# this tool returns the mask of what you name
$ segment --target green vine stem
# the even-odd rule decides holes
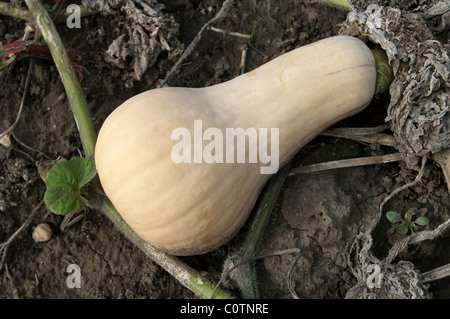
[[[260,197],[260,201],[257,206],[256,213],[254,220],[246,237],[238,253],[234,256],[229,257],[225,263],[226,267],[240,266],[233,270],[233,275],[242,293],[243,298],[248,299],[255,299],[260,298],[257,281],[254,258],[257,252],[259,244],[261,241],[265,232],[267,224],[269,220],[283,186],[285,180],[289,172],[290,164],[286,164],[281,170],[268,181]]]
[[[1,14],[16,18],[22,20],[29,21],[31,24],[32,20],[31,22],[29,11],[28,11],[24,9],[12,7],[11,4],[1,1],[0,2],[0,12]]]
[[[84,95],[78,83],[70,61],[55,27],[48,13],[39,0],[26,0],[26,3],[34,19],[37,26],[50,50],[66,91],[73,114],[78,128],[85,153],[87,158],[92,158],[94,154],[96,139],[96,134],[89,109]],[[176,257],[168,255],[154,248],[140,238],[129,226],[123,219],[106,196],[91,189],[90,205],[102,211],[128,239],[141,249],[146,255],[172,275],[182,284],[200,298],[210,298],[214,290],[214,285]],[[216,298],[233,298],[222,290],[218,290],[214,296]]]
[[[0,14],[12,17],[18,19],[26,21],[33,27],[35,27],[34,21],[30,14],[29,10],[14,7],[9,3],[3,2],[5,1],[0,1]],[[84,17],[99,13],[96,11],[91,9],[87,9],[83,6],[80,6],[80,17]],[[54,21],[55,24],[65,23],[67,19],[70,14],[63,11]]]
[[[349,0],[319,0],[319,2],[323,2],[329,4],[340,7],[340,8],[348,10],[352,8],[351,7],[348,1]]]
[[[39,0],[26,0],[26,3],[35,22],[37,27],[41,33],[47,46],[48,46],[65,88],[69,103],[75,119],[79,132],[86,158],[93,158],[94,154],[96,139],[96,133],[93,124],[91,114],[84,95],[78,81],[70,60],[59,35],[48,13]]]
[[[95,197],[89,199],[90,206],[102,211],[113,223],[129,240],[143,251],[147,256],[151,257],[153,261],[159,265],[175,278],[183,285],[190,290],[197,296],[201,298],[209,299],[213,294],[215,286],[198,272],[182,262],[179,258],[169,255],[156,249],[140,238],[120,216],[115,208],[108,198],[103,194],[97,193]],[[214,294],[214,299],[232,299],[232,297],[223,290],[217,290]]]

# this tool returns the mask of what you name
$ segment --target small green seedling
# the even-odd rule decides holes
[[[255,23],[253,24],[252,29],[250,35],[250,41],[253,41],[255,30],[257,25],[264,17],[265,16],[261,16],[261,17],[257,19]]]
[[[393,211],[388,211],[386,214],[387,219],[392,223],[394,228],[396,228],[399,233],[406,235],[410,230],[412,234],[413,233],[419,230],[420,227],[429,224],[430,220],[424,216],[420,216],[413,220],[413,216],[419,211],[417,207],[412,207],[405,213],[403,219],[400,213]]]

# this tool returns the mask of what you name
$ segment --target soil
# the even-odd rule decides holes
[[[4,268],[0,271],[0,298],[195,298],[193,294],[147,257],[124,237],[101,212],[87,209],[81,213],[82,219],[61,231],[63,217],[50,213],[43,205],[29,227],[22,231],[7,251]],[[353,239],[378,215],[378,206],[394,189],[414,179],[418,172],[407,169],[402,162],[345,168],[288,177],[261,246],[261,254],[289,248],[299,248],[302,254],[294,269],[291,284],[300,298],[343,298],[356,281],[346,262]],[[43,198],[45,185],[38,173],[37,164],[50,158],[79,156],[82,147],[57,70],[51,61],[36,60],[23,112],[15,129],[11,149],[0,145],[0,242],[6,241],[23,223]],[[237,0],[228,16],[216,24],[217,28],[249,34],[258,19],[263,17],[255,27],[252,47],[248,49],[245,71],[249,71],[271,59],[297,47],[337,34],[347,14],[335,8],[307,1],[292,0],[278,1]],[[156,86],[173,64],[163,52],[159,57],[157,63],[144,74],[143,80],[130,87],[124,83],[122,70],[105,61],[105,52],[114,37],[114,27],[120,22],[118,17],[94,15],[82,19],[82,29],[69,29],[64,25],[58,25],[58,30],[70,52],[74,63],[82,73],[82,86],[98,130],[108,114],[129,97]],[[187,62],[169,82],[170,86],[201,87],[229,80],[239,74],[242,46],[248,42],[244,39],[207,30]],[[431,221],[424,229],[433,229],[450,217],[449,194],[439,167],[430,161],[421,182],[397,195],[385,205],[385,210],[403,212],[414,206],[424,210]],[[319,136],[296,155],[293,165],[297,166],[340,159],[384,154],[394,151],[386,147],[367,145],[343,139]],[[187,47],[199,30],[220,8],[222,1],[212,0],[161,0],[166,6],[165,12],[172,14],[180,26],[179,41]],[[3,77],[0,89],[0,133],[14,122],[22,98],[29,62],[27,58],[16,62],[12,70]],[[292,298],[287,286],[287,275],[295,254],[263,258],[257,262],[262,298]],[[410,246],[397,259],[411,261],[423,273],[450,262],[449,232],[437,239]],[[183,257],[184,261],[214,281],[219,280],[225,258],[239,249],[248,224],[232,241],[217,250],[201,256]],[[368,127],[383,123],[387,104],[387,96],[379,96],[361,113],[336,125]],[[393,231],[387,218],[382,218],[374,233],[374,254],[382,259],[394,242],[402,236]],[[1,15],[0,41],[6,44],[23,36],[24,22]],[[31,236],[33,228],[41,222],[49,223],[55,232],[49,242],[35,243]],[[433,298],[450,298],[450,277],[429,283]],[[71,288],[66,285],[68,264],[78,264],[82,273],[81,289]]]

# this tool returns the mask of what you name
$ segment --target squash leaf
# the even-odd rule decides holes
[[[81,210],[83,204],[87,204],[87,199],[81,195],[81,188],[94,178],[96,174],[96,170],[94,161],[79,157],[75,157],[69,160],[62,161],[53,166],[48,172],[46,178],[46,186],[47,188],[44,196],[44,200],[46,204],[53,213],[61,215],[67,215]]]

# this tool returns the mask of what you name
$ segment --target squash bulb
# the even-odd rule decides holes
[[[335,36],[301,47],[285,54],[248,73],[226,82],[206,88],[160,88],[147,91],[130,98],[111,113],[102,125],[96,145],[95,160],[98,173],[104,191],[124,219],[139,236],[155,247],[174,255],[192,255],[206,253],[229,241],[246,221],[262,188],[271,175],[262,173],[261,167],[269,167],[267,156],[279,152],[270,159],[280,167],[295,155],[299,149],[331,125],[362,110],[370,103],[375,90],[376,74],[374,57],[368,47],[360,40],[347,36]],[[238,160],[239,144],[226,141],[227,129],[244,131],[245,159]],[[266,128],[266,144],[260,142]],[[256,131],[258,143],[253,142]],[[279,136],[272,139],[272,133]]]

